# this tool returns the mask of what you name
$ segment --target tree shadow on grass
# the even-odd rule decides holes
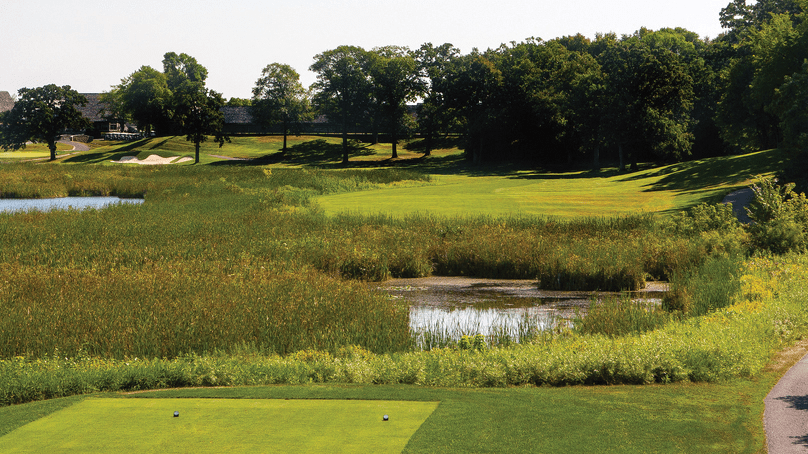
[[[691,194],[696,203],[720,201],[727,190],[726,185],[741,187],[745,181],[759,174],[780,170],[784,164],[786,156],[783,152],[775,151],[738,156],[722,157],[661,166],[653,163],[641,164],[638,170],[620,173],[616,167],[606,167],[596,170],[581,166],[577,168],[562,165],[554,166],[540,166],[530,161],[472,163],[463,153],[440,154],[440,150],[458,149],[462,143],[459,138],[447,138],[432,144],[437,153],[427,156],[400,159],[350,160],[358,156],[375,156],[376,152],[358,141],[352,141],[348,164],[342,164],[342,143],[329,143],[324,139],[312,140],[289,147],[286,153],[272,153],[252,160],[220,161],[210,164],[235,166],[277,164],[282,163],[329,169],[339,169],[343,168],[364,169],[392,167],[407,169],[428,174],[443,175],[461,175],[475,177],[496,176],[517,179],[549,180],[556,179],[590,179],[623,176],[619,181],[649,181],[643,187],[643,191],[667,191]],[[416,140],[403,146],[410,151],[425,152],[424,140]]]
[[[330,143],[323,139],[317,139],[288,147],[285,152],[271,153],[254,159],[218,161],[211,164],[218,166],[247,166],[277,164],[281,163],[320,168],[338,168],[355,167],[365,161],[351,162],[347,165],[342,165],[343,148],[342,143]],[[373,149],[352,140],[349,144],[349,158],[360,156],[370,156],[375,155]]]
[[[126,156],[136,155],[146,150],[153,150],[166,144],[171,138],[167,137],[162,140],[147,146],[152,139],[146,138],[130,142],[123,146],[116,149],[114,153],[106,152],[87,152],[72,156],[63,161],[67,163],[97,163],[109,161],[117,161]]]
[[[720,185],[740,185],[749,179],[761,174],[782,170],[787,158],[786,154],[778,149],[773,151],[736,156],[729,156],[713,158],[706,160],[684,162],[661,168],[654,172],[647,172],[640,175],[629,175],[621,181],[635,181],[639,179],[662,177],[656,181],[645,186],[645,191],[677,191],[684,192],[693,191]]]

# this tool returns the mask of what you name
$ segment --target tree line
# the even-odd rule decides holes
[[[349,160],[348,132],[359,129],[374,135],[383,134],[392,142],[392,157],[397,157],[397,140],[418,131],[427,154],[447,132],[461,135],[467,158],[473,162],[527,160],[542,163],[569,163],[585,160],[597,169],[604,154],[618,158],[621,168],[647,160],[676,160],[782,146],[803,149],[808,145],[808,46],[808,0],[760,0],[750,5],[744,0],[734,0],[722,9],[719,20],[727,32],[711,41],[683,28],[641,29],[630,35],[598,34],[593,40],[577,34],[545,41],[536,37],[466,54],[450,44],[424,44],[418,50],[393,45],[366,50],[356,46],[342,46],[317,54],[310,68],[318,77],[311,87],[304,88],[295,69],[281,63],[268,64],[256,82],[251,100],[224,100],[220,94],[204,87],[208,71],[187,54],[166,53],[162,72],[145,65],[103,95],[108,117],[129,120],[145,131],[155,130],[160,134],[185,134],[197,144],[210,134],[223,144],[221,106],[248,106],[256,123],[267,126],[280,124],[285,136],[319,113],[338,125],[343,137],[343,162]],[[407,114],[407,105],[421,100],[416,117]]]

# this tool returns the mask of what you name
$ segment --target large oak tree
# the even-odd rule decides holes
[[[67,85],[61,87],[54,84],[44,86],[31,89],[23,88],[18,91],[18,99],[13,108],[0,117],[0,146],[5,150],[17,150],[25,147],[28,141],[47,143],[50,153],[50,160],[56,160],[56,143],[58,136],[68,129],[83,130],[91,124],[82,114],[78,107],[86,105],[87,99]]]

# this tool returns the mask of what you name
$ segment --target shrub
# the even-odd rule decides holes
[[[776,178],[763,178],[758,184],[751,186],[756,197],[747,209],[748,215],[754,222],[750,228],[750,234],[754,248],[780,254],[792,251],[804,250],[806,245],[806,228],[808,228],[808,200],[803,193],[798,194],[794,192],[794,182],[779,187]]]

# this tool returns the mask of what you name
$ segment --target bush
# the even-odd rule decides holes
[[[806,244],[806,227],[808,227],[808,200],[803,193],[798,194],[794,192],[795,183],[789,183],[783,186],[777,185],[777,179],[764,178],[757,184],[752,186],[755,196],[754,200],[747,209],[748,215],[754,222],[750,228],[750,233],[754,249],[781,254],[793,251],[805,250]]]

